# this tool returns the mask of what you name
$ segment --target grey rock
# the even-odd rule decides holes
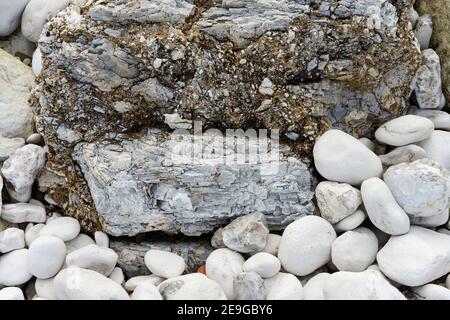
[[[235,300],[265,300],[267,294],[263,278],[255,272],[243,272],[234,276],[234,282]]]
[[[257,252],[263,250],[266,245],[267,238],[269,231],[264,214],[259,213],[255,213],[240,217],[239,217],[223,228],[223,241],[226,247],[236,251],[244,253]]]
[[[387,167],[389,166],[396,165],[403,163],[413,162],[417,160],[425,158],[427,156],[426,151],[422,148],[416,145],[410,145],[403,146],[396,148],[387,154],[378,156],[380,159],[383,165]]]
[[[211,239],[211,243],[212,247],[216,248],[216,249],[220,248],[224,248],[226,247],[224,243],[223,242],[223,228],[218,228],[214,233]]]
[[[418,104],[421,109],[442,109],[445,104],[445,98],[442,91],[441,68],[439,57],[433,49],[427,49],[422,52],[423,60],[423,64],[418,71],[416,76],[415,93]]]
[[[430,15],[423,15],[418,19],[415,31],[415,35],[420,45],[420,49],[423,50],[428,49],[430,46],[430,42],[433,30],[433,25],[432,16]]]
[[[419,16],[418,12],[414,9],[412,9],[411,12],[410,22],[413,29],[416,27],[417,22],[419,18]]]

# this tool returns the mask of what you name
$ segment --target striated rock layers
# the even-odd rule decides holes
[[[71,6],[48,23],[40,39],[43,67],[33,99],[37,114],[36,123],[50,149],[48,169],[66,178],[65,186],[52,188],[52,198],[70,214],[79,218],[86,229],[102,228],[111,235],[130,235],[154,230],[195,235],[207,232],[237,216],[257,211],[265,213],[270,228],[281,228],[297,216],[313,212],[312,196],[313,180],[307,164],[315,138],[330,127],[337,127],[357,136],[367,135],[372,127],[404,112],[414,76],[422,60],[408,23],[413,0],[336,0],[328,1],[306,0],[217,0],[208,1],[160,0],[104,0],[89,2],[82,7]],[[164,121],[172,128],[191,129],[193,120],[201,120],[205,128],[260,128],[277,129],[291,139],[289,148],[281,148],[280,171],[262,175],[252,164],[237,168],[215,163],[171,164],[171,148]],[[147,132],[146,128],[162,128],[159,132]]]

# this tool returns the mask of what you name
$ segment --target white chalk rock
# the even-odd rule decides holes
[[[171,252],[159,250],[149,250],[145,255],[144,260],[145,264],[150,271],[154,274],[160,277],[165,278],[169,278],[176,277],[182,275],[186,267],[186,264],[183,258],[176,254]]]
[[[332,275],[328,273],[318,273],[307,281],[307,282],[303,288],[304,300],[324,300],[323,291],[323,287],[325,283],[329,278]]]
[[[375,152],[375,143],[369,139],[365,137],[358,139],[362,144],[363,144],[369,149],[373,152]]]
[[[330,261],[331,253],[331,247],[333,242],[336,238],[336,233],[330,223],[321,217],[315,216],[305,216],[288,225],[283,234],[279,249],[278,256],[281,262],[283,269],[290,273],[300,276],[308,275],[317,269]]]
[[[117,283],[121,285],[125,283],[125,277],[124,273],[122,269],[118,267],[115,267],[112,272],[109,276],[108,278],[109,278]]]
[[[423,159],[410,163],[405,163],[390,167],[384,174],[384,180],[391,191],[395,199],[404,210],[408,214],[415,217],[429,217],[441,214],[445,212],[448,213],[450,202],[450,172],[444,169],[437,163],[428,159]]]
[[[420,49],[423,50],[428,49],[430,45],[431,35],[432,37],[433,27],[432,16],[430,15],[422,15],[424,16],[419,17],[417,21],[416,26],[414,33],[416,37],[416,38],[420,45]]]
[[[0,300],[12,300],[10,301],[17,300],[25,300],[24,294],[23,293],[21,289],[17,287],[7,287],[0,290]]]
[[[153,284],[155,286],[157,286],[165,280],[164,278],[159,277],[155,275],[145,275],[143,276],[138,276],[131,278],[127,281],[126,281],[124,286],[127,291],[132,292],[136,289],[137,286],[144,282],[149,282]]]
[[[2,205],[1,218],[7,222],[16,223],[22,223],[29,222],[38,223],[42,223],[46,221],[46,213],[45,208],[42,208],[41,206],[28,203],[16,203],[12,204]]]
[[[281,236],[276,234],[273,234],[269,233],[267,237],[266,245],[262,251],[273,255],[277,257],[280,241],[281,243]]]
[[[397,203],[388,187],[384,181],[378,178],[370,178],[361,184],[361,191],[363,202],[369,218],[374,225],[379,229],[384,232],[391,235],[398,235],[407,233],[410,226],[409,218],[403,209]]]
[[[322,217],[332,224],[336,223],[353,214],[362,203],[360,191],[349,184],[345,183],[340,183],[325,181],[318,184],[315,191],[317,202]]]
[[[300,280],[293,275],[288,273],[283,273],[281,272],[271,278],[264,280],[267,292],[266,300],[303,300],[303,288]]]
[[[43,236],[47,235],[49,236],[53,236],[57,237],[66,242],[72,240],[76,238],[80,232],[80,223],[75,219],[71,217],[60,217],[47,222],[46,226],[40,231],[40,235]]]
[[[23,11],[30,0],[18,0],[14,1],[6,0],[2,0],[0,3],[0,37],[4,37],[8,36],[14,32],[18,27],[20,25],[21,17]]]
[[[358,227],[363,223],[367,216],[363,209],[358,209],[351,215],[345,218],[337,223],[333,225],[333,227],[337,233],[343,232],[347,231],[352,230]]]
[[[439,285],[433,284],[425,284],[427,285],[412,288],[412,292],[414,293],[416,299],[421,300],[450,300],[450,290],[445,287]]]
[[[215,281],[210,279],[201,273],[193,273],[191,274],[185,275],[169,279],[158,285],[158,289],[165,301],[166,300],[226,300],[227,298],[223,288]]]
[[[19,249],[0,256],[0,285],[9,286],[18,286],[26,283],[32,278],[32,274],[29,272],[27,263],[28,263],[28,249]]]
[[[416,108],[411,108],[409,112],[413,114],[427,118],[433,122],[434,124],[435,129],[438,130],[438,129],[443,130],[450,131],[450,114],[446,112],[438,110],[421,109],[414,107]]]
[[[112,280],[95,271],[84,269],[77,267],[71,267],[61,271],[54,279],[54,288],[58,300],[129,300],[130,298],[126,291],[118,284]]]
[[[384,275],[390,279],[407,286],[420,286],[435,280],[449,273],[450,269],[450,236],[417,226],[411,226],[410,232],[404,235],[391,237],[385,246],[381,249],[377,255],[377,262]]]
[[[361,227],[351,231],[348,231],[341,235],[333,242],[331,254],[333,264],[341,271],[348,271],[357,272],[365,270],[367,267],[375,261],[378,250],[378,241],[376,235],[367,228]]]
[[[28,247],[30,246],[33,241],[39,237],[40,230],[44,227],[45,227],[45,224],[37,224],[33,225],[32,223],[29,223],[26,228],[25,233],[25,242]]]
[[[3,137],[0,133],[0,162],[2,162],[6,160],[18,149],[24,146],[25,145],[25,141],[24,139],[19,137],[17,138],[7,138]]]
[[[401,292],[389,283],[382,275],[379,271],[373,270],[368,270],[361,272],[351,272],[341,271],[331,274],[330,276],[325,282],[323,286],[323,295],[326,300],[404,300],[406,299]]]
[[[163,299],[159,291],[155,285],[149,281],[140,284],[136,287],[131,297],[132,300],[163,300]]]
[[[366,179],[373,177],[377,177],[381,176],[382,170],[382,164],[378,157],[362,143],[353,137],[341,131],[332,129],[326,132],[317,140],[313,151],[315,167],[322,176],[329,180],[348,183],[354,185],[359,185]]]
[[[32,67],[33,73],[37,76],[41,73],[42,67],[42,56],[41,52],[39,48],[37,48],[34,52],[32,58]]]
[[[8,228],[0,233],[0,253],[5,253],[18,249],[23,249],[25,246],[25,238],[24,231],[20,229],[16,228]]]
[[[76,238],[70,241],[66,242],[67,250],[67,254],[68,254],[76,250],[80,249],[89,245],[94,245],[96,244],[94,240],[86,234],[82,234],[80,233]]]
[[[109,238],[107,234],[101,231],[96,231],[94,235],[94,238],[97,245],[101,247],[109,248]]]
[[[426,158],[427,155],[424,149],[416,145],[408,145],[396,148],[387,154],[378,156],[381,160],[383,165],[387,167],[407,162],[407,163],[415,161],[421,159]]]
[[[72,252],[67,255],[66,260],[66,264],[69,266],[77,266],[81,268],[95,271],[107,277],[111,274],[117,264],[118,256],[112,249],[100,247],[96,245],[92,244],[83,247]]]
[[[36,279],[35,284],[35,289],[36,293],[38,296],[47,300],[57,300],[56,291],[55,293],[54,286],[54,277],[47,279]]]
[[[234,299],[234,288],[233,284],[234,276],[242,272],[243,270],[243,265],[245,261],[242,255],[231,250],[226,248],[221,248],[213,251],[208,257],[205,264],[206,270],[206,276],[212,280],[216,281],[223,289],[228,299]]]
[[[269,278],[275,276],[280,270],[281,264],[278,258],[268,253],[261,252],[256,254],[251,257],[244,263],[243,268],[243,272],[250,272],[252,271],[257,273],[263,278]]]
[[[426,118],[414,115],[406,115],[394,119],[384,124],[377,129],[375,133],[375,136],[378,141],[385,144],[393,146],[403,146],[421,141],[429,138],[434,130],[434,125],[432,121]]]
[[[35,145],[26,145],[14,151],[14,152],[4,163],[1,172],[5,180],[7,181],[6,186],[9,194],[14,201],[21,202],[28,202],[31,198],[31,191],[35,178],[42,169],[46,160],[46,153],[43,148]]]
[[[54,0],[50,1],[42,0],[31,0],[26,7],[24,11],[22,16],[22,20],[21,24],[22,32],[27,39],[33,42],[38,42],[40,36],[44,26],[49,20],[55,16],[69,4],[69,0]]]
[[[33,241],[29,248],[28,255],[28,269],[37,279],[47,279],[53,277],[59,272],[63,265],[66,254],[66,246],[62,240],[53,236],[41,236]]]
[[[446,169],[450,171],[450,132],[439,130],[435,130],[432,134],[430,138],[418,144],[426,151],[428,158],[437,162]]]

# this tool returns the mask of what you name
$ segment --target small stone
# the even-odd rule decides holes
[[[0,1],[0,37],[5,37],[11,34],[19,27],[22,13],[26,6],[30,0],[23,0],[11,1],[7,0],[5,1]]]
[[[118,257],[117,253],[112,250],[112,249],[100,247],[96,245],[92,244],[83,247],[72,252],[67,255],[66,260],[66,264],[69,266],[77,266],[81,268],[95,271],[107,277],[111,274],[114,268],[117,263]]]
[[[404,234],[408,232],[410,225],[409,218],[403,209],[398,204],[385,182],[378,178],[370,178],[361,184],[361,191],[363,202],[369,218],[376,227],[387,234],[396,235]]]
[[[324,219],[317,216],[305,216],[288,225],[283,234],[279,249],[278,256],[281,262],[283,269],[295,275],[302,276],[308,275],[325,264],[330,261],[331,253],[331,247],[333,242],[336,238],[336,233],[330,223]]]
[[[154,275],[146,275],[142,276],[138,276],[131,278],[127,281],[126,281],[124,286],[127,291],[132,292],[134,291],[137,286],[144,282],[149,282],[156,286],[157,286],[164,281],[164,278],[159,277]]]
[[[268,95],[270,96],[274,94],[273,84],[269,78],[264,78],[260,86],[259,87],[259,92],[263,95]]]
[[[112,272],[109,276],[110,279],[121,285],[123,285],[125,282],[125,277],[124,273],[122,269],[118,267],[115,267]]]
[[[39,236],[30,246],[28,252],[28,268],[35,277],[39,279],[47,279],[53,277],[59,272],[63,265],[66,254],[66,246],[61,239],[53,236]]]
[[[341,271],[331,274],[330,276],[325,282],[323,286],[323,295],[326,300],[406,300],[406,299],[401,292],[393,286],[383,277],[381,273],[375,270],[368,270],[361,272],[351,272]]]
[[[273,255],[276,256],[278,255],[278,251],[281,240],[282,237],[280,235],[276,234],[269,233],[267,237],[266,245],[262,251]]]
[[[144,260],[147,267],[151,272],[157,276],[164,278],[171,278],[176,277],[182,275],[186,268],[186,264],[183,258],[176,254],[171,252],[159,250],[149,250],[145,255]]]
[[[435,280],[445,275],[450,272],[450,236],[417,226],[411,226],[410,231],[404,235],[391,237],[385,246],[381,249],[377,255],[377,262],[384,275],[393,280],[403,285],[414,287],[423,285]]]
[[[4,163],[1,172],[6,182],[6,186],[9,194],[14,201],[21,202],[28,202],[31,198],[31,191],[35,178],[42,169],[46,160],[46,153],[44,149],[35,145],[26,145],[14,151],[14,152]]]
[[[16,228],[8,228],[0,233],[0,253],[5,253],[18,249],[23,249],[25,246],[25,240],[24,231],[20,229]]]
[[[23,293],[21,289],[17,287],[7,287],[0,290],[0,300],[25,300],[24,294]]]
[[[340,221],[354,213],[362,203],[361,194],[359,190],[346,183],[340,183],[325,181],[318,184],[315,191],[318,206],[322,217],[332,224],[336,223]]]
[[[365,137],[358,139],[359,141],[360,142],[366,146],[367,148],[373,152],[375,152],[375,143],[371,140]]]
[[[435,129],[450,131],[450,114],[446,112],[438,110],[421,109],[415,108],[410,110],[411,113],[419,116],[427,118],[433,122],[434,124]]]
[[[160,293],[165,300],[226,300],[227,298],[223,289],[217,282],[207,278],[203,273],[193,273],[169,279],[161,283],[158,287]]]
[[[145,281],[147,282],[140,283],[135,289],[131,297],[132,300],[163,300],[163,299],[159,291],[154,284],[149,281]]]
[[[57,237],[66,242],[72,240],[76,238],[80,232],[80,226],[79,221],[71,217],[60,217],[47,222],[46,226],[40,231],[40,235],[43,236],[48,235]]]
[[[280,273],[275,276],[264,281],[267,291],[267,295],[266,300],[303,300],[303,288],[301,283],[294,275],[287,273]]]
[[[233,283],[234,279],[234,276],[242,272],[243,270],[243,265],[245,261],[242,255],[231,250],[226,248],[221,248],[213,251],[208,257],[206,261],[206,274],[208,278],[217,282],[223,289],[227,297],[227,298],[231,300],[235,298],[234,287]]]
[[[389,153],[385,155],[380,155],[379,157],[383,165],[387,167],[407,162],[412,162],[421,159],[426,158],[427,155],[424,149],[416,145],[409,145],[396,148]]]
[[[267,238],[269,232],[265,217],[262,213],[255,213],[239,217],[223,228],[223,243],[229,248],[236,251],[244,253],[257,252],[262,250],[266,246]]]
[[[414,33],[420,45],[420,49],[423,50],[428,49],[430,45],[431,35],[432,37],[433,27],[432,16],[430,15],[424,15],[420,17],[419,17],[417,21],[416,27]]]
[[[42,67],[42,59],[41,52],[39,48],[37,48],[34,52],[32,58],[32,67],[33,73],[37,76],[41,73]]]
[[[2,162],[6,160],[18,149],[24,146],[26,141],[22,138],[6,138],[0,135],[0,162]]]
[[[411,289],[414,294],[416,299],[419,300],[450,300],[450,290],[445,287],[435,284],[428,284],[419,287],[415,287]]]
[[[339,271],[349,271],[356,272],[363,271],[375,261],[378,250],[378,241],[376,235],[367,228],[361,227],[351,231],[348,231],[341,235],[333,242],[331,254],[333,264],[336,266]]]
[[[35,286],[35,290],[38,296],[45,299],[50,300],[57,300],[57,297],[54,288],[54,277],[47,279],[36,279]]]
[[[38,224],[34,225],[31,223],[29,223],[26,228],[25,233],[25,241],[27,246],[29,247],[33,241],[39,237],[40,229],[41,231],[44,226],[45,228],[45,224]]]
[[[79,249],[85,247],[89,245],[94,245],[96,244],[94,240],[90,237],[87,235],[83,234],[79,234],[76,238],[66,243],[67,249],[67,254]]]
[[[256,254],[251,257],[244,263],[243,268],[243,272],[255,272],[263,278],[269,278],[275,276],[280,270],[281,264],[278,258],[268,253],[261,252]]]
[[[1,218],[4,220],[13,223],[22,223],[29,222],[38,223],[42,223],[46,221],[46,213],[45,208],[40,207],[42,206],[26,203],[17,203],[13,204],[2,205]]]
[[[348,183],[352,185],[359,185],[365,180],[371,177],[377,177],[381,176],[382,170],[382,165],[379,158],[363,144],[353,137],[341,131],[332,129],[323,134],[316,142],[313,151],[315,167],[322,176],[327,179],[332,181]]]
[[[444,169],[437,163],[428,159],[423,159],[410,163],[403,163],[389,168],[384,175],[384,180],[391,191],[395,199],[404,210],[408,214],[415,217],[429,217],[442,214],[444,212],[448,213],[450,204],[450,172]]]
[[[96,231],[94,235],[95,241],[98,246],[102,247],[109,248],[109,238],[107,234],[101,231]]]
[[[394,119],[384,124],[377,129],[375,133],[375,136],[378,141],[391,146],[403,146],[422,141],[430,137],[434,129],[434,125],[432,121],[426,118],[414,115],[406,115]]]
[[[0,285],[9,286],[18,286],[26,283],[32,278],[32,274],[29,272],[27,262],[28,264],[28,249],[18,249],[0,256]]]
[[[430,138],[420,143],[419,142],[419,146],[423,148],[426,152],[428,158],[437,162],[443,167],[448,170],[450,170],[450,132],[439,130],[435,130],[432,134]]]
[[[236,300],[266,300],[266,289],[263,280],[260,275],[255,272],[243,272],[236,275],[233,282],[234,290],[235,294],[234,295]]]
[[[318,273],[318,274],[309,279],[308,281],[303,288],[304,301],[305,300],[325,300],[323,294],[323,287],[325,283],[330,277],[331,275],[328,273]]]
[[[333,227],[337,233],[352,230],[358,227],[363,223],[367,216],[367,215],[364,210],[360,209],[358,209],[351,215],[345,218],[337,223],[333,225]]]
[[[26,143],[29,144],[42,145],[44,141],[42,135],[38,133],[34,133],[30,135],[29,135],[27,139],[26,138]]]
[[[54,283],[55,292],[58,300],[129,300],[130,298],[127,293],[119,284],[97,272],[77,267],[71,267],[61,271],[55,278]]]
[[[211,239],[211,246],[217,249],[220,248],[224,248],[226,247],[224,243],[223,242],[223,228],[220,228],[216,230]]]

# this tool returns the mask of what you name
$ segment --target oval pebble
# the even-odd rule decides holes
[[[450,171],[450,132],[439,130],[435,130],[432,134],[430,138],[419,143],[418,145],[423,148],[426,152],[428,158],[437,162],[446,169]]]
[[[355,229],[363,223],[367,216],[363,209],[358,209],[351,215],[347,217],[335,224],[333,226],[336,232],[343,232]]]
[[[56,291],[55,293],[54,286],[54,277],[47,279],[36,279],[35,285],[35,289],[36,293],[38,296],[47,300],[57,300]]]
[[[330,275],[329,273],[318,273],[307,281],[303,288],[304,300],[324,300],[323,291],[323,287],[326,281],[329,279]]]
[[[140,283],[135,289],[131,297],[132,300],[162,300],[162,297],[160,293],[154,284],[149,281],[145,281],[147,282]]]
[[[200,273],[193,273],[191,274],[185,275],[169,279],[161,283],[158,287],[159,291],[165,300],[226,300],[227,298],[223,289],[217,282],[210,279]]]
[[[92,238],[85,234],[79,234],[76,238],[70,241],[66,242],[67,250],[67,254],[68,254],[74,251],[89,245],[93,245],[96,244],[95,242]]]
[[[24,294],[23,293],[21,289],[17,287],[7,287],[0,290],[0,300],[12,300],[10,301],[17,300],[25,300]]]
[[[144,255],[144,260],[145,264],[150,271],[157,276],[164,278],[169,278],[176,277],[182,275],[186,267],[186,264],[183,258],[176,254],[171,252],[159,250],[150,250]]]
[[[29,224],[26,229],[25,234],[25,241],[27,246],[29,247],[33,241],[39,237],[40,230],[45,227],[45,224],[34,224],[36,225]]]
[[[377,129],[375,133],[375,136],[378,141],[385,144],[393,146],[403,146],[422,141],[429,138],[434,130],[434,123],[427,118],[414,115],[406,115],[394,119],[384,124]]]
[[[243,268],[243,272],[250,272],[252,271],[258,274],[263,278],[269,278],[275,276],[280,270],[281,264],[278,258],[270,254],[263,252],[261,252],[256,254],[251,257],[244,263]]]
[[[24,284],[30,280],[32,276],[28,269],[28,249],[18,249],[0,256],[0,285],[9,286],[18,286]]]
[[[445,287],[435,284],[425,284],[427,285],[412,288],[412,291],[415,295],[416,299],[421,300],[450,300],[450,290]]]
[[[28,257],[28,267],[31,273],[38,279],[47,279],[56,275],[60,270],[63,265],[66,254],[66,245],[61,239],[53,236],[41,236],[33,241],[29,248]]]
[[[283,273],[281,272],[271,278],[266,279],[264,283],[267,289],[267,293],[266,300],[303,300],[303,288],[301,283],[298,278],[293,275],[288,273]]]
[[[96,245],[87,245],[68,254],[66,258],[66,264],[69,266],[77,266],[81,268],[95,271],[107,277],[111,274],[117,264],[118,256],[112,249],[100,247]]]
[[[25,247],[25,240],[24,231],[20,229],[16,228],[8,228],[0,233],[0,252],[2,253],[6,253],[17,249],[21,249]]]
[[[71,217],[60,217],[47,222],[46,226],[40,231],[40,235],[43,236],[47,235],[48,236],[54,236],[59,238],[64,241],[68,241],[72,240],[76,238],[80,232],[80,223],[75,219]]]
[[[134,291],[137,286],[142,283],[147,281],[151,283],[156,286],[157,286],[165,280],[164,278],[159,277],[155,275],[142,275],[144,276],[139,276],[133,277],[126,281],[124,286],[126,290],[130,292]]]

